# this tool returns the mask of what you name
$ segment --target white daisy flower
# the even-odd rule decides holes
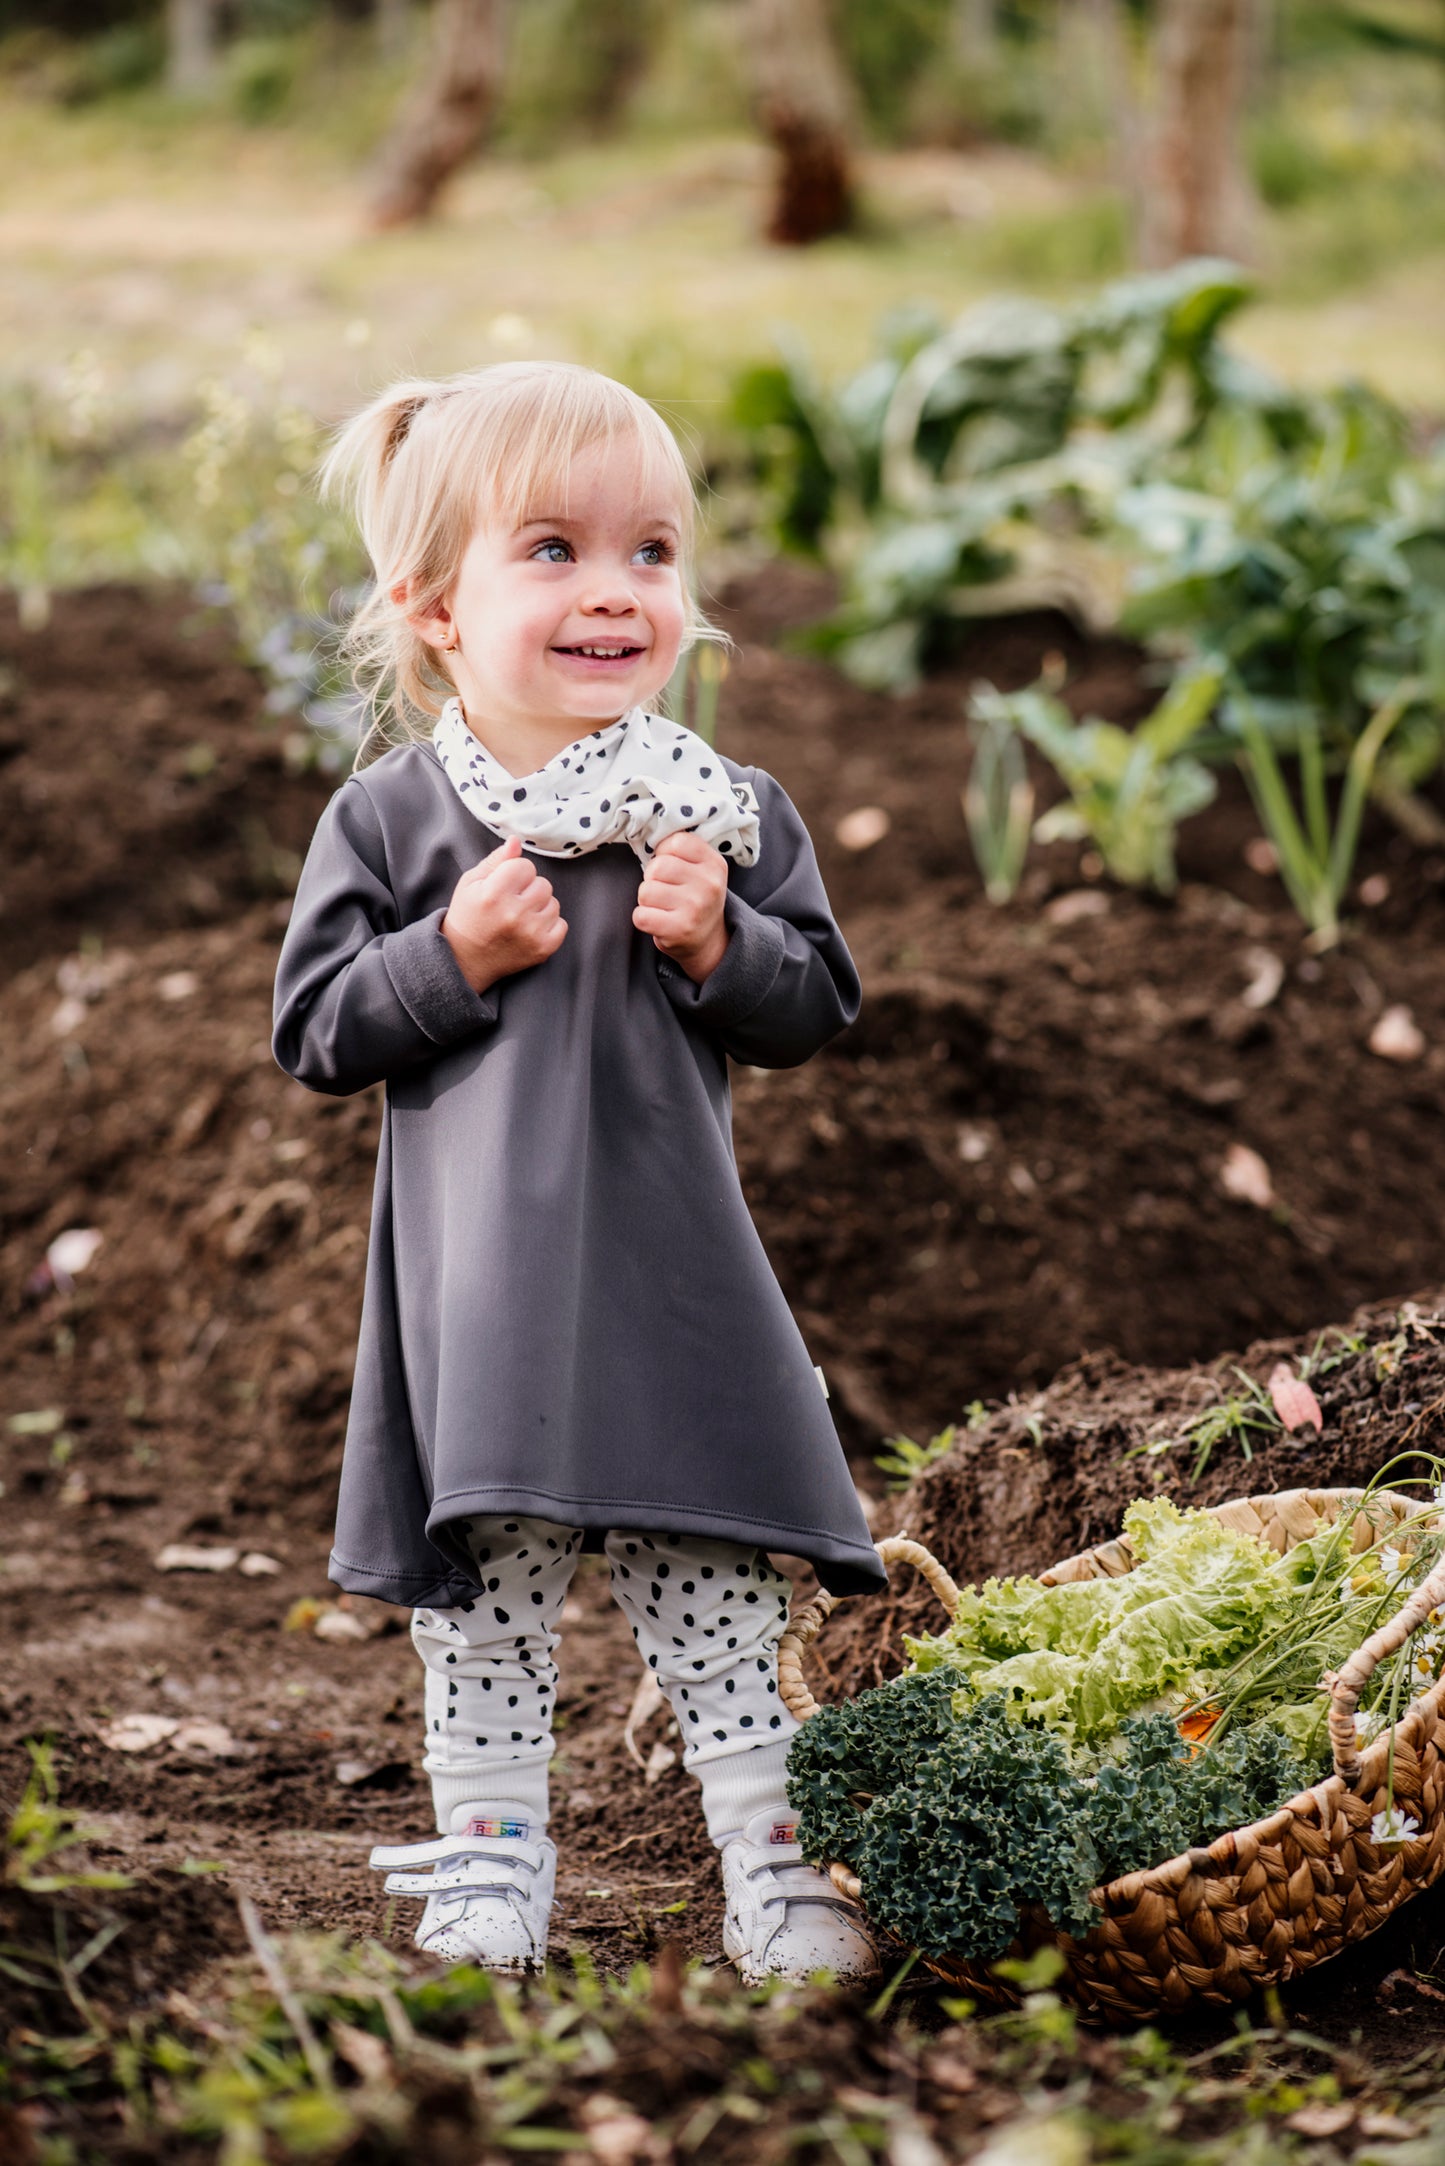
[[[1381,1567],[1387,1588],[1397,1588],[1407,1576],[1412,1561],[1398,1546],[1382,1543],[1379,1554]]]
[[[1357,1744],[1365,1745],[1372,1741],[1384,1727],[1385,1717],[1384,1712],[1378,1711],[1357,1712],[1354,1717]]]
[[[1370,1839],[1377,1847],[1397,1847],[1419,1834],[1419,1824],[1414,1816],[1403,1813],[1399,1807],[1392,1806],[1385,1812],[1376,1814],[1371,1822]]]

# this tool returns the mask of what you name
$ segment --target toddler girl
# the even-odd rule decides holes
[[[525,1970],[544,1958],[556,1860],[546,1830],[557,1620],[581,1551],[606,1550],[613,1592],[677,1719],[725,1877],[725,1948],[745,1976],[871,1975],[877,1962],[857,1912],[799,1858],[784,1792],[791,1719],[778,1698],[776,1653],[789,1593],[767,1550],[803,1554],[835,1592],[871,1590],[884,1581],[822,1393],[744,1204],[732,1156],[726,1057],[766,1068],[801,1063],[856,1015],[859,988],[798,813],[770,775],[735,764],[652,708],[683,647],[708,632],[689,590],[694,503],[685,461],[655,410],[618,383],[568,364],[509,364],[387,390],[342,430],[323,476],[353,501],[376,575],[351,641],[410,738],[346,780],[322,816],[303,871],[278,970],[274,1050],[287,1073],[327,1094],[386,1084],[362,1322],[331,1572],[342,1588],[414,1607],[438,1840],[372,1855],[390,1890],[426,1897],[417,1944],[443,1959]]]

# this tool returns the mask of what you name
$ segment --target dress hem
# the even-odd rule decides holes
[[[688,1534],[803,1557],[813,1566],[823,1587],[837,1595],[880,1592],[887,1586],[887,1573],[875,1549],[814,1527],[754,1520],[700,1506],[669,1506],[648,1500],[580,1498],[528,1488],[481,1485],[450,1492],[434,1501],[427,1523],[427,1538],[455,1568],[454,1575],[409,1573],[397,1566],[366,1566],[332,1553],[330,1578],[347,1590],[413,1606],[442,1606],[441,1589],[457,1604],[481,1591],[464,1573],[447,1537],[450,1524],[463,1518],[512,1512],[594,1532],[621,1530]]]

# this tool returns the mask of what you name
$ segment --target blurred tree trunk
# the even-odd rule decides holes
[[[743,28],[759,124],[778,154],[767,232],[771,241],[801,246],[847,229],[854,219],[854,198],[850,136],[854,110],[851,88],[833,40],[825,0],[749,0]]]
[[[168,88],[178,95],[190,95],[209,87],[215,68],[215,0],[167,0],[166,15],[167,60],[166,75]]]
[[[1239,150],[1239,121],[1250,63],[1256,55],[1252,0],[1162,0],[1155,41],[1155,100],[1150,139],[1143,162],[1144,184],[1141,207],[1140,252],[1145,264],[1158,268],[1196,254],[1244,252],[1248,191]]]
[[[443,186],[484,137],[496,109],[504,71],[508,0],[436,0],[431,54],[422,81],[378,159],[369,208],[370,223],[379,230],[415,221],[431,210]]]

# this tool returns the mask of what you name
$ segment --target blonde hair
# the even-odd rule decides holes
[[[435,380],[401,380],[380,393],[338,430],[318,475],[322,494],[345,501],[357,520],[376,578],[340,643],[371,722],[356,763],[378,749],[374,741],[428,736],[441,706],[456,690],[445,657],[406,622],[409,614],[428,615],[449,597],[479,519],[517,525],[554,493],[564,503],[569,469],[579,454],[595,445],[622,442],[641,453],[644,490],[664,489],[677,505],[685,612],[684,651],[700,639],[721,639],[700,610],[691,584],[697,510],[691,474],[671,430],[653,407],[621,383],[575,363],[505,362]],[[405,589],[404,602],[391,599],[395,588]]]

